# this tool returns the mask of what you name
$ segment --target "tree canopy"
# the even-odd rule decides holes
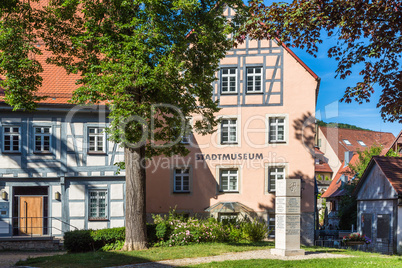
[[[328,56],[335,59],[339,64],[335,74],[342,79],[346,79],[352,75],[352,67],[360,68],[360,80],[357,84],[347,87],[342,100],[346,102],[356,101],[359,103],[368,102],[373,93],[376,83],[382,91],[377,107],[381,107],[381,114],[384,120],[402,122],[402,60],[402,3],[398,0],[353,0],[295,0],[290,3],[276,2],[268,6],[264,5],[263,0],[251,0],[250,6],[252,17],[239,33],[237,41],[242,42],[246,33],[255,39],[270,38],[275,38],[289,46],[293,46],[304,49],[315,57],[319,46],[327,36],[335,38],[338,42],[328,50]]]
[[[145,158],[163,154],[167,156],[188,153],[188,149],[179,141],[184,133],[186,117],[198,113],[202,119],[195,122],[195,130],[205,134],[213,132],[217,123],[214,115],[218,110],[217,103],[212,101],[212,83],[216,78],[215,73],[219,66],[219,62],[233,45],[233,40],[226,38],[234,26],[222,15],[225,6],[235,7],[240,18],[245,8],[240,0],[222,2],[214,0],[189,1],[175,0],[148,0],[144,1],[110,0],[42,0],[20,1],[16,0],[0,4],[0,60],[0,73],[6,78],[1,82],[5,92],[5,101],[15,109],[34,110],[39,100],[38,91],[42,82],[41,73],[44,67],[34,58],[43,52],[37,46],[44,47],[53,54],[47,58],[47,63],[63,67],[69,73],[79,74],[78,87],[73,94],[72,103],[105,105],[109,107],[111,124],[108,130],[110,139],[124,146],[126,167],[126,250],[146,248],[145,183]]]

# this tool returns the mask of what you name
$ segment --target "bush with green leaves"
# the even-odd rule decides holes
[[[100,250],[106,251],[111,250],[118,250],[122,248],[124,244],[125,238],[125,227],[121,227],[117,228],[113,228],[94,230],[76,230],[65,233],[64,238],[64,245],[66,250],[70,252],[84,252]],[[156,234],[155,235],[156,229],[155,230],[156,225],[152,224],[147,224],[147,233],[148,243],[151,245],[157,241]]]
[[[267,237],[268,233],[268,227],[264,221],[255,220],[253,221],[246,221],[242,223],[243,237],[247,240],[255,242],[260,241]]]

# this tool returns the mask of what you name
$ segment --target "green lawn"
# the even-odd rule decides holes
[[[345,258],[321,259],[301,260],[287,261],[267,259],[259,260],[245,260],[235,261],[215,262],[193,266],[190,267],[226,267],[230,268],[235,267],[268,267],[272,268],[293,267],[309,267],[307,268],[318,267],[322,268],[325,267],[345,267],[349,268],[356,267],[363,267],[367,268],[376,267],[402,267],[402,258],[398,257],[373,257],[367,256],[363,257],[361,256],[357,257]]]
[[[261,249],[274,248],[274,242],[260,242],[258,243],[239,243],[235,244],[225,243],[213,243],[197,244],[188,246],[166,247],[156,247],[141,251],[123,252],[118,251],[102,252],[94,252],[75,254],[69,254],[45,257],[34,258],[18,262],[17,265],[22,266],[49,267],[85,267],[85,268],[114,266],[161,260],[186,258],[191,257],[198,257],[219,255],[228,252],[237,252]]]
[[[176,259],[192,257],[198,257],[219,255],[228,252],[237,252],[261,249],[273,248],[273,242],[262,242],[258,243],[239,243],[235,244],[223,243],[214,243],[200,244],[177,247],[162,247],[150,248],[149,250],[126,252],[115,251],[109,252],[95,252],[76,254],[69,254],[46,257],[35,258],[18,262],[17,265],[22,266],[49,267],[103,267],[114,266],[170,259]],[[191,267],[335,267],[345,267],[349,268],[354,267],[402,267],[402,256],[391,256],[348,250],[343,250],[313,247],[302,247],[307,251],[315,251],[332,253],[337,254],[351,255],[351,258],[324,259],[298,260],[296,261],[287,261],[267,259],[263,260],[249,260],[216,262],[197,265]]]

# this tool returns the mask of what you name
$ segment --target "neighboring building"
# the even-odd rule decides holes
[[[393,151],[398,152],[402,157],[402,130],[397,136],[394,141],[390,147],[390,149],[388,151],[392,149]]]
[[[50,96],[41,102],[36,112],[15,112],[2,101],[0,104],[0,190],[2,199],[0,201],[0,236],[23,235],[60,235],[74,227],[81,229],[94,229],[124,226],[125,174],[117,174],[117,168],[113,163],[124,160],[124,154],[118,146],[107,140],[107,134],[103,131],[109,124],[105,107],[75,107],[67,102],[71,97],[71,93],[76,87],[75,82],[76,76],[67,76],[62,68],[44,64],[43,85],[38,94]],[[44,62],[46,51],[43,56],[39,56],[39,61]]]
[[[349,165],[354,164],[358,161],[358,154],[353,154],[353,152],[345,152],[344,161],[342,167],[338,171],[327,190],[323,194],[321,197],[326,199],[326,206],[328,214],[325,220],[326,224],[325,228],[338,229],[340,220],[339,215],[339,210],[341,198],[347,193],[344,188],[344,186],[350,184],[354,180],[355,176]]]
[[[319,126],[318,131],[317,144],[321,152],[323,152],[326,160],[325,162],[329,164],[333,172],[333,179],[341,167],[344,160],[345,152],[350,151],[355,152],[364,150],[374,145],[381,145],[384,149],[384,154],[391,146],[395,138],[392,133],[371,131],[362,130],[346,129]]]
[[[301,237],[303,243],[313,245],[315,198],[314,167],[314,127],[304,127],[304,123],[314,117],[320,79],[287,47],[278,45],[275,41],[256,41],[247,39],[245,43],[229,51],[220,64],[220,71],[215,73],[218,79],[213,85],[213,100],[218,102],[221,109],[216,116],[222,120],[215,134],[203,136],[197,133],[184,137],[182,142],[188,143],[190,154],[185,157],[155,157],[147,169],[147,192],[146,209],[149,216],[153,213],[167,213],[175,207],[177,212],[201,216],[213,215],[219,218],[230,218],[245,214],[259,215],[266,220],[271,228],[275,228],[275,181],[287,178],[301,179]],[[36,202],[44,208],[35,214],[46,218],[36,225],[56,225],[56,220],[47,220],[46,216],[66,223],[59,227],[64,231],[71,225],[80,228],[100,228],[124,225],[124,173],[118,175],[114,162],[123,160],[123,155],[116,145],[106,141],[107,136],[101,130],[109,125],[103,114],[96,110],[84,109],[69,117],[71,107],[65,103],[75,86],[70,82],[65,98],[58,102],[64,80],[55,78],[56,69],[48,68],[45,79],[53,79],[54,85],[44,87],[51,96],[35,113],[14,113],[7,105],[3,104],[1,132],[4,141],[11,142],[2,144],[0,170],[0,187],[10,197],[0,203],[4,208],[6,217],[24,217],[24,204],[35,192]],[[15,220],[11,225],[17,230],[25,227]],[[233,17],[233,10],[226,9],[224,16]],[[190,125],[201,118],[195,116],[189,120]],[[6,230],[3,235],[11,234],[11,230]]]
[[[392,253],[402,253],[402,157],[392,157],[374,156],[371,160],[360,180],[355,190],[354,194],[357,198],[358,226],[358,231],[363,234],[369,237],[373,242],[368,246],[377,252]]]
[[[333,171],[332,170],[328,163],[327,163],[325,158],[324,153],[319,150],[318,147],[315,147],[315,177],[317,182],[318,192],[320,193],[324,193],[328,188],[328,187],[331,183]]]

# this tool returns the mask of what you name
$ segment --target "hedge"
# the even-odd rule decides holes
[[[77,230],[66,232],[64,236],[64,243],[65,249],[69,252],[77,253],[78,252],[84,252],[100,250],[108,250],[119,249],[124,244],[125,236],[125,227],[118,228],[114,228],[95,230]],[[155,234],[156,230],[156,225],[152,224],[147,224],[147,231],[148,243],[151,244],[155,243],[157,239]]]

